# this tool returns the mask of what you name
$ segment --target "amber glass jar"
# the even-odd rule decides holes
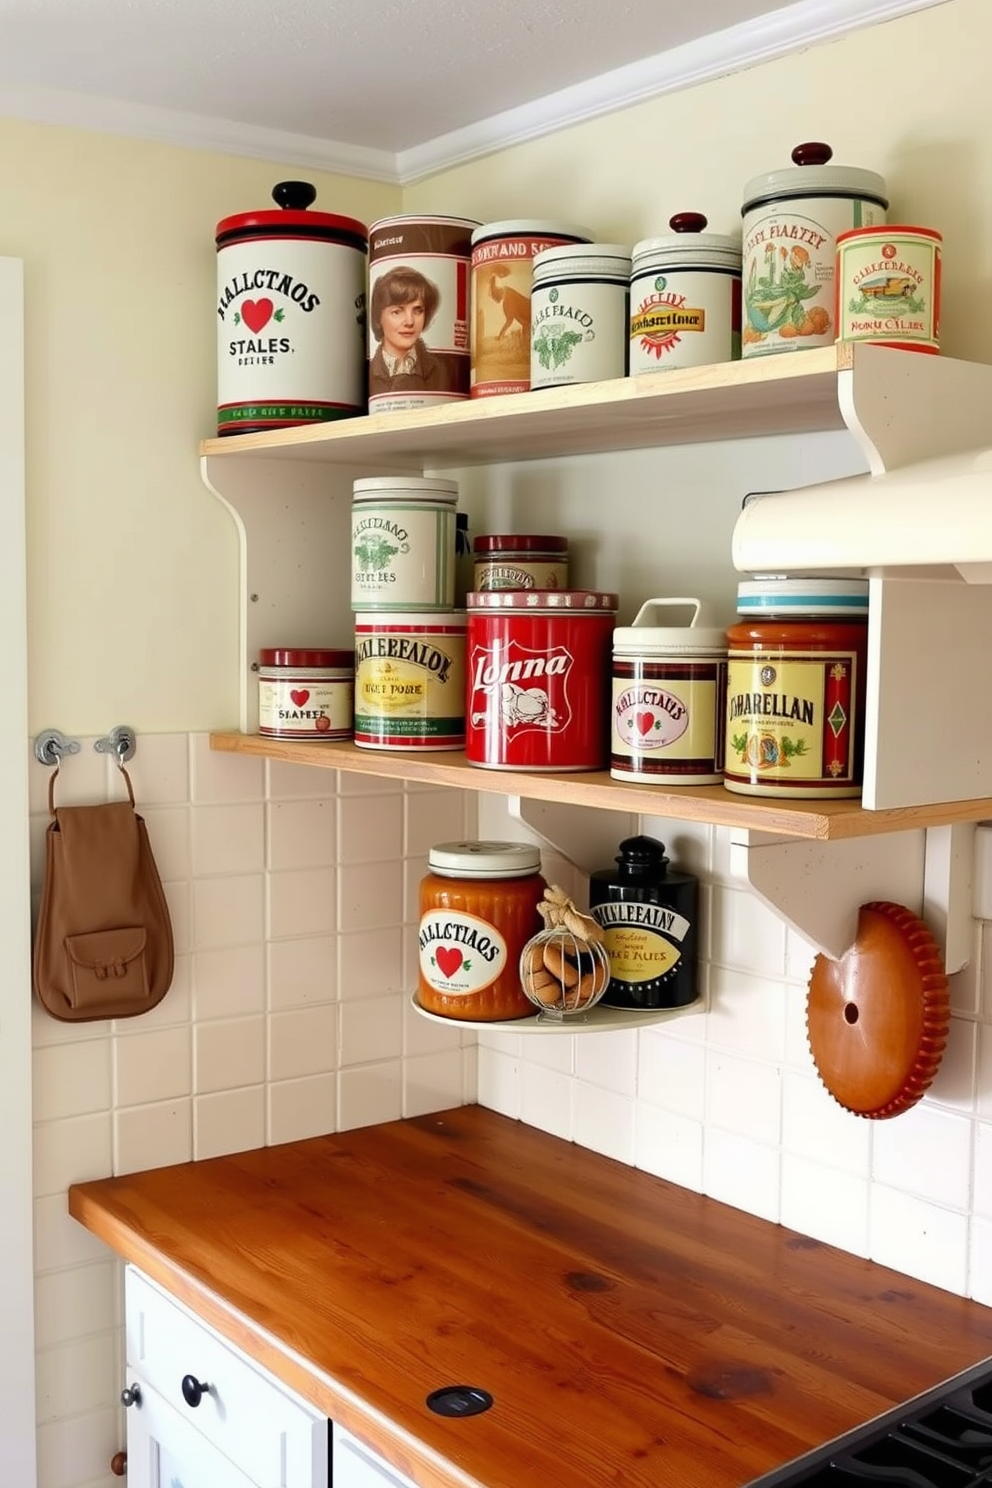
[[[430,872],[420,882],[420,906],[418,999],[424,1011],[459,1020],[488,1022],[534,1016],[537,1011],[519,984],[519,959],[525,943],[544,926],[537,909],[546,885],[540,873],[540,851],[531,845],[508,842],[465,841],[432,846],[428,856]]]
[[[742,621],[728,630],[728,676],[724,786],[740,794],[801,798],[858,797],[862,788],[867,651],[868,585],[866,580],[764,578],[739,584],[738,611]]]

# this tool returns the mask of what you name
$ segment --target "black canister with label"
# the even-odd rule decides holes
[[[611,980],[602,1004],[631,1009],[659,1009],[685,1006],[697,999],[697,951],[698,879],[690,874],[670,868],[663,843],[648,836],[636,836],[622,841],[615,868],[598,870],[590,876],[590,913],[603,929],[611,967]]]

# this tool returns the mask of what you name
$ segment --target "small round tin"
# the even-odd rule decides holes
[[[720,782],[723,772],[727,642],[725,628],[697,623],[703,608],[696,598],[659,598],[646,601],[630,626],[616,629],[613,638],[613,685],[611,775],[618,779],[657,783],[700,785]],[[668,624],[668,611],[691,616],[687,625]]]
[[[618,601],[617,594],[585,591],[495,591],[469,593],[466,700],[466,760],[471,764],[496,769],[566,772],[602,769],[609,755],[609,689],[611,640]]]
[[[478,591],[509,590],[564,590],[568,588],[569,561],[567,538],[560,536],[520,534],[484,534],[474,539],[474,589]]]
[[[354,741],[362,747],[410,752],[462,749],[465,741],[465,650],[466,618],[463,610],[427,615],[410,612],[366,614],[356,616],[356,663]]]
[[[273,648],[260,650],[258,678],[259,696],[258,733],[267,737],[301,740],[327,741],[352,737],[354,682],[354,653],[347,650],[312,648]]]
[[[837,237],[836,318],[839,340],[866,342],[934,354],[939,353],[939,328],[942,234],[931,228],[888,224],[881,228],[861,228],[842,233]]]
[[[642,241],[634,245],[630,288],[629,369],[632,374],[722,362],[739,358],[741,319],[741,251],[739,239],[704,231],[708,220],[701,214],[685,212],[670,218],[671,234]]]
[[[398,475],[357,479],[353,485],[351,602],[353,611],[392,610],[449,610],[454,604],[457,482],[441,478]]]

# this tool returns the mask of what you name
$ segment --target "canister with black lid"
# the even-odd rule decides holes
[[[649,836],[637,836],[621,841],[615,868],[599,870],[590,875],[589,898],[591,915],[602,928],[610,960],[611,980],[602,1000],[604,1005],[638,1009],[682,1007],[697,998],[697,952],[698,878],[670,867],[663,843]]]
[[[834,300],[837,235],[849,229],[885,224],[888,202],[885,181],[876,171],[829,164],[833,151],[827,143],[811,142],[797,145],[792,152],[793,166],[754,177],[745,187],[743,209],[743,281],[744,315],[742,354],[744,358],[833,344],[837,336]]]
[[[633,248],[630,293],[629,364],[630,375],[729,361],[740,357],[741,299],[741,248],[739,239],[706,231],[707,217],[686,211],[670,218],[671,234],[639,241]]]
[[[860,796],[863,771],[868,615],[868,580],[765,576],[742,582],[738,590],[738,623],[728,630],[728,664],[725,787],[741,794],[814,799]]]

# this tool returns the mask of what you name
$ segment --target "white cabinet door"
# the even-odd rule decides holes
[[[393,1468],[369,1448],[335,1426],[333,1430],[333,1488],[415,1488],[411,1480]]]
[[[137,1381],[141,1399],[127,1410],[127,1488],[254,1488],[254,1484],[201,1434],[150,1387]],[[134,1378],[129,1374],[128,1385],[135,1386]]]

